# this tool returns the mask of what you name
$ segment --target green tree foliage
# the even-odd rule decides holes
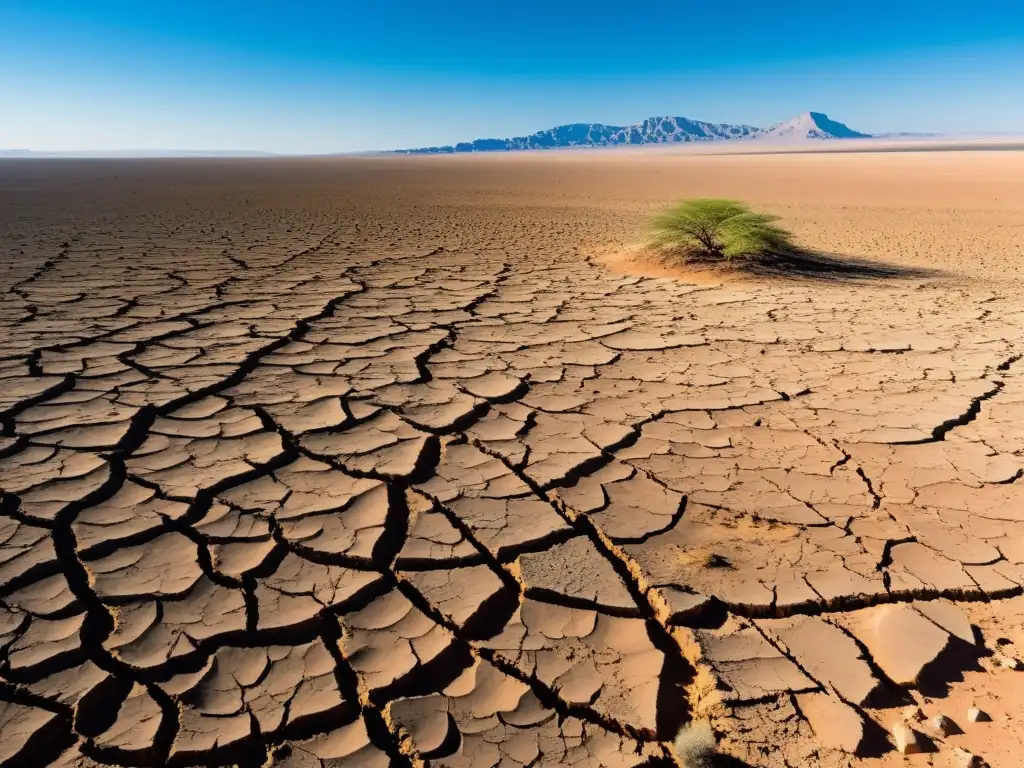
[[[737,257],[790,250],[792,246],[792,235],[774,224],[778,217],[752,211],[745,203],[724,199],[703,198],[683,201],[657,216],[652,222],[657,245],[682,248],[706,257],[730,259]]]

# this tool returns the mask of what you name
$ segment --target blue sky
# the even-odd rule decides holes
[[[862,0],[845,4],[812,0],[662,0],[571,3],[545,0],[455,2],[451,0],[245,0],[0,0],[0,148],[83,150],[145,149],[241,149],[309,153],[421,146],[489,136],[519,135],[566,122],[628,123],[665,113],[713,121],[767,125],[808,110],[822,111],[862,131],[937,131],[963,133],[1024,131],[1024,3],[1017,0]]]

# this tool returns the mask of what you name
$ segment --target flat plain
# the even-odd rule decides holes
[[[711,722],[724,766],[970,765],[1019,766],[1024,752],[1018,656],[1024,653],[1024,151],[960,151],[714,155],[651,150],[465,156],[236,160],[0,161],[0,764],[16,766],[596,766],[690,766],[674,740],[692,722]],[[805,248],[854,265],[799,273],[692,272],[636,260],[646,217],[660,206],[694,195],[737,197],[780,216]]]

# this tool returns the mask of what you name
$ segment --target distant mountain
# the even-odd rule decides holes
[[[808,112],[778,124],[761,133],[759,137],[767,139],[844,139],[871,138],[868,134],[861,133],[851,129],[843,123],[832,120],[822,113]]]
[[[763,129],[748,125],[717,124],[680,117],[653,117],[629,126],[617,126],[594,123],[579,123],[559,126],[522,137],[480,139],[451,145],[399,150],[401,154],[432,154],[503,151],[573,147],[595,147],[769,138],[800,139],[867,138],[868,134],[859,133],[821,113],[809,112],[768,129]]]

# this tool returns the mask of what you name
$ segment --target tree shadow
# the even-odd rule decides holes
[[[837,281],[871,281],[895,279],[921,279],[934,278],[944,274],[939,270],[895,264],[863,258],[806,250],[795,249],[791,251],[761,254],[744,259],[736,265],[750,274],[795,279]]]
[[[897,264],[859,257],[802,249],[768,252],[724,260],[720,257],[685,249],[665,249],[657,260],[664,266],[675,266],[725,275],[730,273],[783,280],[825,282],[871,282],[887,280],[935,279],[946,274],[941,270]]]

